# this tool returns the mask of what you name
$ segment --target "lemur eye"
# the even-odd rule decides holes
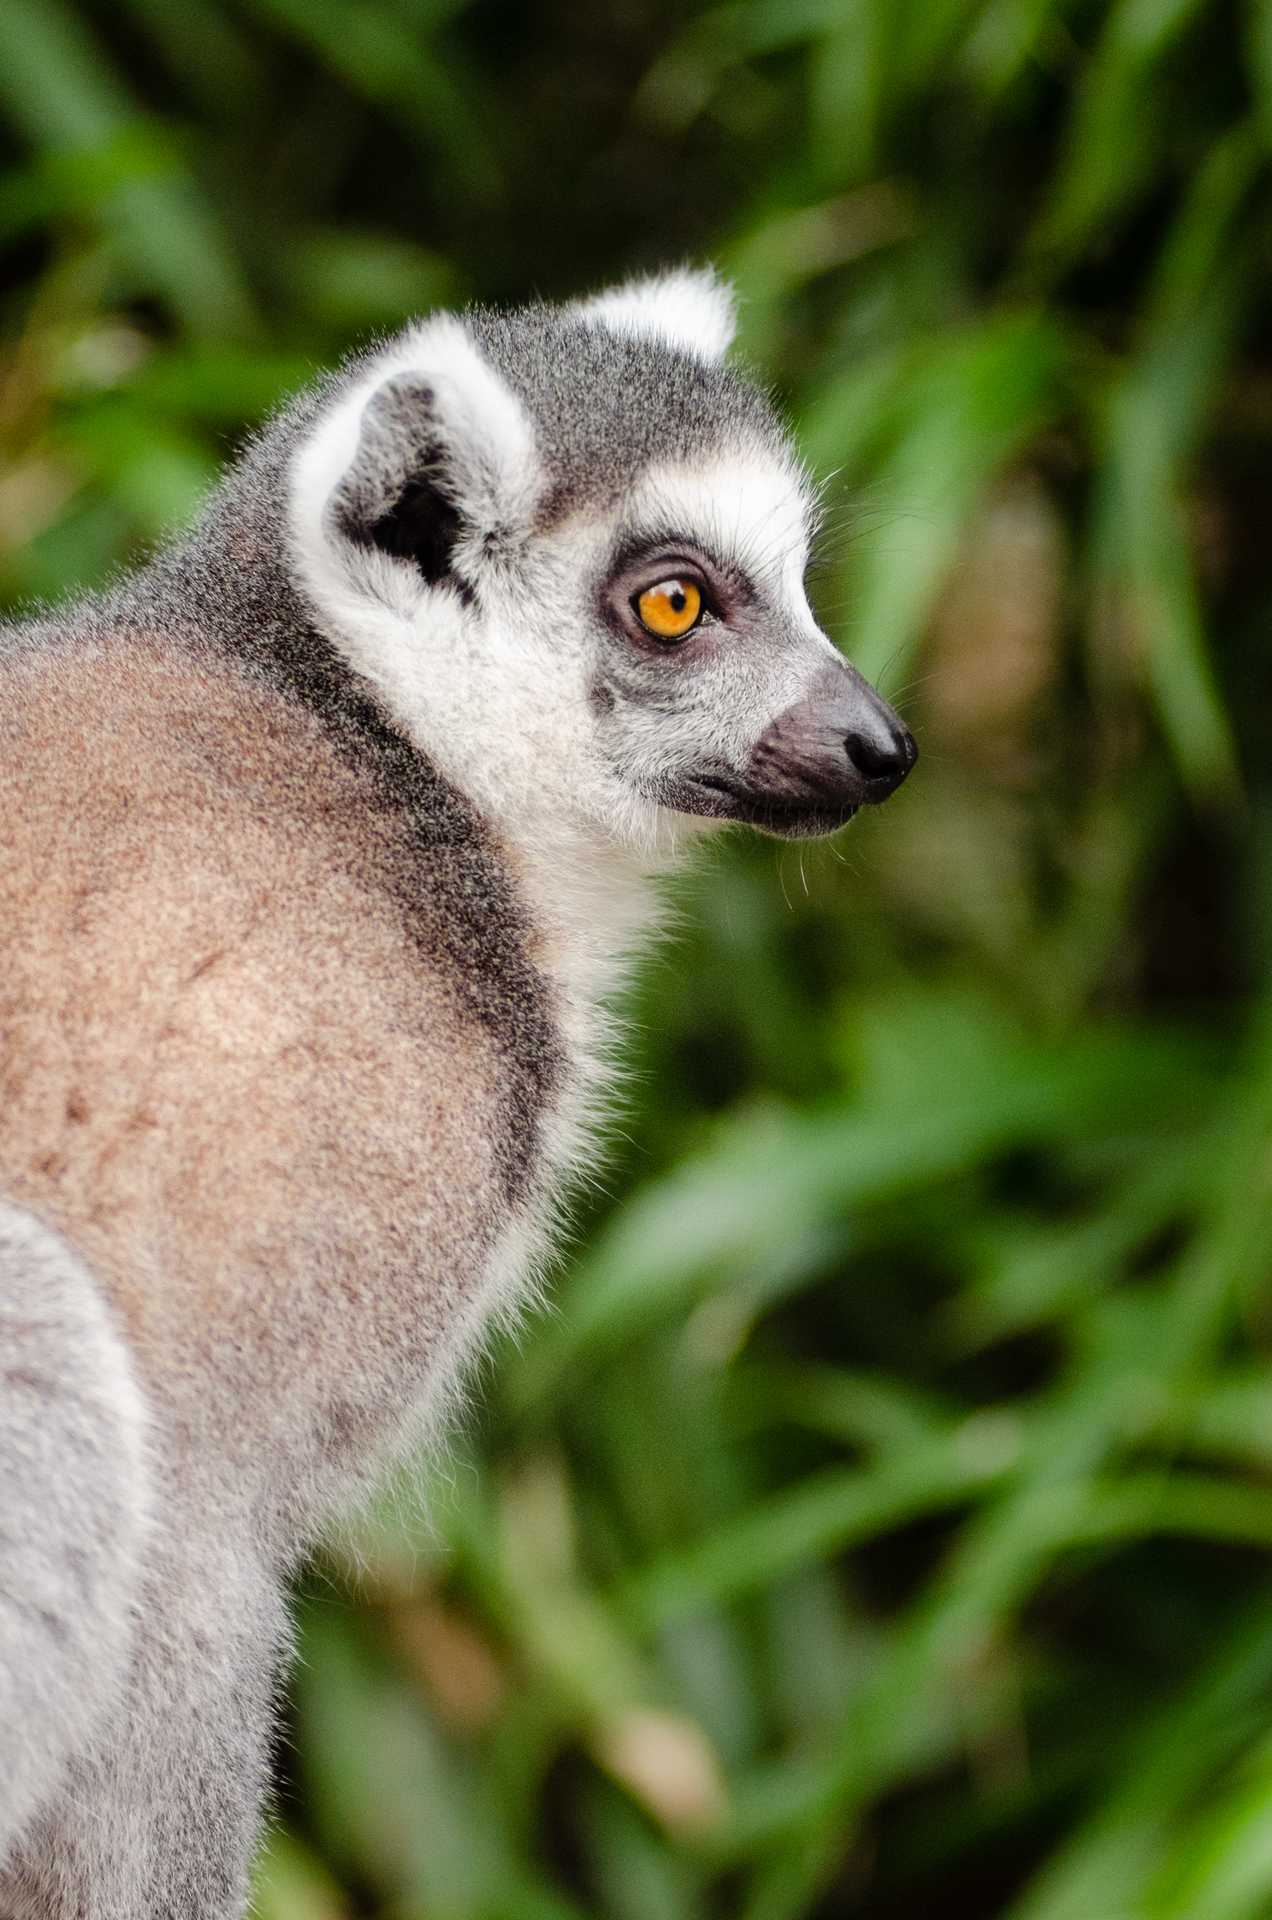
[[[685,636],[697,624],[702,612],[702,594],[698,586],[688,579],[671,578],[652,586],[635,597],[632,604],[643,626],[653,635],[663,640],[677,640]]]

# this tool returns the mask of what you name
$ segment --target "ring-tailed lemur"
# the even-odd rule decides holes
[[[116,589],[0,635],[0,1912],[8,1920],[209,1920],[240,1913],[266,1779],[274,1687],[287,1648],[284,1581],[325,1519],[432,1418],[489,1318],[516,1299],[546,1242],[551,1198],[584,1151],[605,1052],[602,1001],[650,912],[649,877],[706,826],[741,820],[787,836],[828,831],[895,788],[916,757],[909,733],[816,628],[802,589],[811,506],[803,474],[765,398],[726,365],[732,300],[711,275],[680,271],[568,307],[430,318],[299,398],[247,448],[191,535]]]

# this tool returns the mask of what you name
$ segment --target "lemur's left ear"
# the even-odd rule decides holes
[[[631,281],[579,304],[578,312],[620,332],[651,336],[707,362],[720,361],[731,344],[736,330],[736,296],[731,286],[710,269],[684,267]]]
[[[344,570],[381,598],[409,596],[410,584],[462,583],[471,562],[517,536],[529,523],[537,485],[537,464],[532,429],[523,409],[454,317],[443,316],[418,328],[318,422],[297,461],[292,505],[303,555],[312,559],[316,547],[345,554]]]

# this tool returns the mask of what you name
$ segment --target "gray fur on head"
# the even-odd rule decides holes
[[[786,833],[825,831],[893,789],[914,757],[908,734],[820,634],[803,593],[810,493],[768,401],[727,364],[732,298],[715,277],[682,270],[565,307],[433,316],[352,362],[285,408],[235,462],[193,533],[113,591],[0,634],[0,1706],[0,1912],[6,1920],[238,1920],[268,1774],[274,1690],[287,1650],[285,1583],[309,1541],[409,1445],[437,1430],[486,1328],[532,1293],[562,1190],[592,1162],[612,1047],[606,999],[655,911],[647,878],[695,834],[734,819]]]

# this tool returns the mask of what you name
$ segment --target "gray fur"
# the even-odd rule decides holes
[[[544,522],[574,511],[602,508],[621,498],[641,470],[673,450],[679,458],[702,462],[723,445],[749,444],[786,454],[787,437],[765,393],[728,365],[710,363],[686,351],[652,350],[641,337],[621,338],[588,322],[580,313],[539,305],[507,313],[484,308],[470,309],[464,319],[484,352],[529,410],[551,482],[544,499]]]
[[[605,999],[652,910],[647,875],[714,818],[756,818],[780,794],[783,831],[825,830],[863,796],[845,774],[840,737],[869,695],[816,630],[799,585],[809,507],[800,475],[766,400],[719,362],[730,324],[717,283],[675,275],[587,307],[427,322],[300,396],[243,452],[192,534],[110,591],[0,636],[0,1920],[233,1920],[242,1913],[269,1768],[275,1692],[287,1656],[286,1581],[318,1531],[442,1415],[485,1328],[531,1290],[562,1187],[587,1157],[606,1077]],[[682,647],[663,648],[634,620],[633,595],[665,566],[710,574],[719,604]],[[852,704],[828,722],[821,685]]]

